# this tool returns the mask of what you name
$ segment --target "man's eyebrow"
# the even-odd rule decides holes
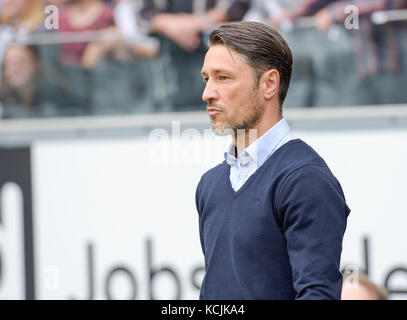
[[[223,69],[217,69],[213,70],[213,73],[217,74],[222,73],[230,73],[230,71]],[[201,74],[203,76],[207,75],[208,74],[204,71],[202,71]]]

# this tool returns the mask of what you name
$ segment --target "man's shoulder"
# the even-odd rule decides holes
[[[295,139],[288,142],[284,145],[276,152],[275,156],[274,163],[279,165],[281,169],[285,171],[290,172],[294,171],[304,166],[311,165],[315,165],[328,168],[325,162],[321,156],[309,145],[301,139]]]
[[[198,188],[202,188],[209,184],[213,185],[216,181],[218,179],[222,177],[223,177],[223,172],[228,169],[227,168],[228,166],[224,160],[223,162],[208,170],[202,175],[200,180],[198,184]]]
[[[287,142],[286,151],[282,150],[279,161],[280,165],[280,183],[284,184],[288,181],[297,181],[294,179],[300,179],[303,181],[310,181],[314,183],[332,183],[340,188],[340,184],[323,158],[309,145],[305,142],[299,139],[295,139],[296,144],[292,143],[290,147]]]
[[[304,179],[310,179],[313,181],[328,180],[337,183],[336,179],[332,172],[322,157],[309,145],[301,139],[296,139],[288,142],[276,151],[275,157],[269,161],[268,167],[264,172],[275,185],[278,190],[290,179],[299,175]]]
[[[217,177],[223,172],[227,169],[227,165],[225,161],[222,162],[208,170],[202,175],[201,180],[205,180],[209,179],[210,180],[215,177]]]

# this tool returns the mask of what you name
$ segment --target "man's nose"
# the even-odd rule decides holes
[[[217,89],[215,87],[212,82],[208,81],[207,82],[205,88],[202,95],[202,100],[205,102],[215,101],[219,99],[219,93]]]

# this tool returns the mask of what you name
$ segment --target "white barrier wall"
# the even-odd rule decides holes
[[[343,244],[342,265],[355,264],[363,271],[368,269],[370,278],[377,284],[382,285],[387,284],[389,290],[394,291],[389,297],[393,299],[407,299],[407,204],[405,200],[407,187],[407,130],[361,130],[363,131],[329,132],[311,132],[297,133],[320,153],[342,185],[348,204],[352,211],[348,219],[348,225]]]
[[[133,139],[95,139],[44,141],[34,142],[31,147],[31,168],[33,255],[31,260],[24,252],[24,242],[22,196],[18,186],[10,183],[1,188],[0,273],[0,298],[27,298],[26,291],[33,287],[36,299],[197,299],[203,274],[203,258],[199,241],[197,213],[195,207],[195,189],[201,175],[208,169],[223,160],[223,152],[230,138],[215,138],[198,131],[176,131],[161,139],[149,139],[148,135]],[[308,131],[294,130],[294,134],[314,147],[325,160],[341,183],[351,212],[345,236],[341,267],[348,265],[358,266],[362,272],[367,269],[371,278],[379,285],[387,284],[393,299],[407,299],[407,205],[405,201],[407,174],[407,130],[378,129],[352,130]],[[30,286],[25,275],[30,267],[30,260],[34,271],[34,280]]]

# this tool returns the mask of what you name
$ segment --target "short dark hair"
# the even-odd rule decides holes
[[[236,22],[223,25],[212,31],[209,36],[208,46],[222,44],[234,50],[243,56],[254,70],[257,77],[257,83],[266,70],[275,69],[279,72],[280,77],[279,100],[281,113],[283,103],[286,97],[290,82],[292,71],[293,60],[291,51],[286,41],[275,28],[265,24],[256,22]]]

